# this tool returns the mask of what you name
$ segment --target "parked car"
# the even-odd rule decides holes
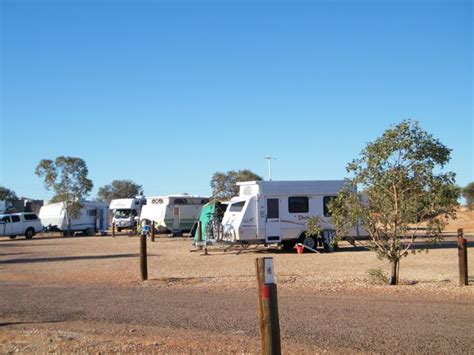
[[[12,239],[16,238],[19,235],[24,235],[26,239],[31,239],[37,233],[42,231],[43,227],[41,222],[36,214],[32,213],[15,213],[11,214],[0,214],[0,236],[8,236]]]

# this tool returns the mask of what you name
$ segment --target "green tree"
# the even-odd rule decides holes
[[[114,199],[127,198],[132,198],[138,195],[142,195],[143,191],[142,186],[130,180],[113,180],[112,183],[99,188],[97,196],[99,200],[110,203],[110,201]]]
[[[0,186],[0,201],[3,201],[12,202],[12,201],[17,199],[17,196],[15,192],[3,186]]]
[[[462,189],[462,196],[466,199],[466,203],[470,210],[471,208],[471,211],[474,207],[474,182],[472,182]]]
[[[443,173],[443,168],[450,159],[450,150],[430,134],[420,128],[416,121],[405,120],[384,132],[383,136],[366,145],[359,157],[348,164],[347,170],[352,176],[331,205],[332,220],[338,236],[346,234],[349,228],[354,227],[359,223],[370,235],[372,249],[376,251],[378,257],[388,259],[391,265],[391,273],[390,284],[398,284],[399,260],[408,255],[416,238],[422,236],[430,242],[438,242],[442,237],[442,232],[447,218],[455,216],[459,191],[454,184],[455,173],[449,172]],[[357,189],[364,192],[358,194]]]
[[[81,207],[81,203],[92,189],[93,185],[92,181],[88,177],[88,171],[87,166],[84,160],[80,158],[60,156],[54,160],[45,159],[41,160],[36,168],[35,173],[38,176],[44,178],[45,189],[54,191],[55,195],[52,202],[64,202],[68,228],[67,235],[70,235],[70,231],[71,219],[78,216]]]
[[[239,188],[236,184],[236,182],[253,181],[259,181],[264,180],[260,176],[254,173],[248,169],[242,170],[232,170],[225,173],[221,172],[217,172],[213,174],[210,184],[212,189],[213,198],[224,200],[229,199],[232,197],[237,196],[239,192]]]

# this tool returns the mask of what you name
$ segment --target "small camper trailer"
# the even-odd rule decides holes
[[[108,213],[109,209],[108,204],[99,202],[88,201],[84,201],[80,210],[79,216],[71,218],[71,222],[70,229],[72,233],[80,231],[87,235],[94,235],[98,232],[102,233],[106,233],[108,228]],[[39,217],[43,225],[50,230],[58,230],[66,234],[68,229],[67,215],[64,202],[60,202],[42,206],[39,213]]]
[[[202,206],[209,202],[209,198],[189,195],[168,195],[170,196],[147,197],[146,203],[142,208],[140,216],[140,221],[155,221],[155,228],[164,231],[170,231],[173,233],[180,233],[190,231],[195,221],[199,218]]]
[[[240,188],[238,197],[232,198],[222,221],[223,226],[224,240],[243,243],[263,243],[268,244],[275,243],[282,244],[284,248],[292,249],[297,242],[308,243],[309,247],[316,248],[317,239],[311,238],[306,238],[306,223],[309,217],[317,216],[322,220],[323,236],[323,242],[328,244],[335,233],[331,224],[328,204],[337,194],[344,185],[344,181],[334,180],[332,181],[265,181],[243,182],[237,183]],[[350,233],[355,236],[360,232],[354,228]]]
[[[110,202],[109,208],[112,212],[113,216],[112,220],[119,231],[123,229],[132,228],[135,226],[140,215],[142,206],[146,203],[146,197],[138,196],[135,198],[115,199]]]

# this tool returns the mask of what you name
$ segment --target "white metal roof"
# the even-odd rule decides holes
[[[260,181],[238,182],[237,186],[244,186],[255,185],[259,186],[259,193],[270,194],[274,193],[277,194],[284,193],[307,194],[337,194],[346,182],[343,180],[309,180],[305,181]]]

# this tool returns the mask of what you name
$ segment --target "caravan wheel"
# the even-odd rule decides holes
[[[306,237],[303,241],[303,245],[307,246],[313,249],[316,249],[317,247],[317,239],[313,237]]]
[[[88,228],[84,231],[85,235],[90,236],[94,236],[96,234],[95,229],[91,228]]]
[[[317,249],[317,244],[318,240],[317,237],[311,236],[307,236],[305,232],[303,232],[298,238],[297,243],[300,243],[313,249]]]

